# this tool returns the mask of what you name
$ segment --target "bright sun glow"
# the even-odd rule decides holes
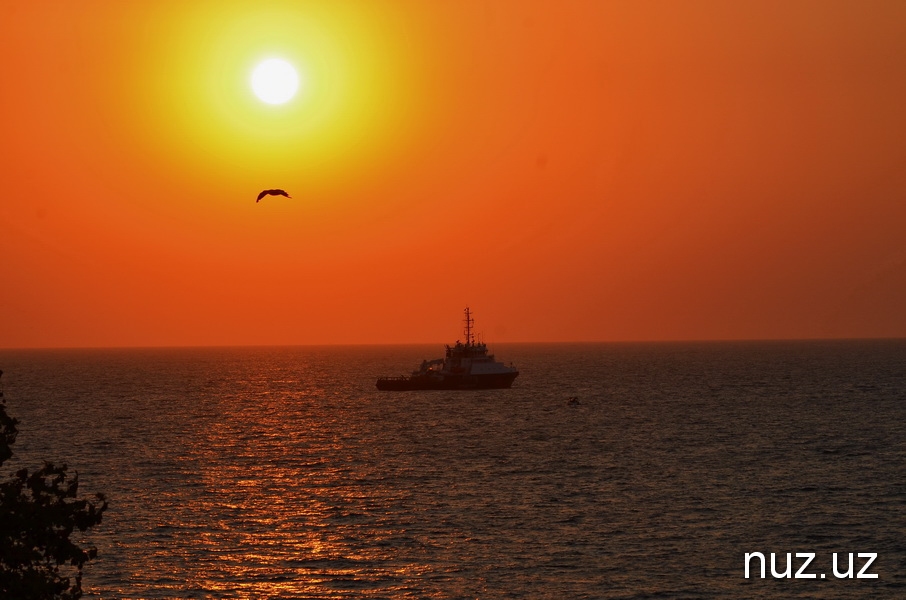
[[[257,97],[268,104],[282,104],[288,101],[295,95],[299,85],[298,75],[292,65],[281,59],[272,58],[262,62],[254,69],[251,79],[252,88]]]

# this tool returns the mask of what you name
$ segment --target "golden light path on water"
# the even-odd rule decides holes
[[[352,420],[343,405],[349,401],[342,382],[307,382],[304,392],[298,394],[299,380],[285,373],[264,370],[250,377],[246,391],[221,395],[221,411],[230,418],[214,419],[187,451],[200,468],[198,486],[204,490],[185,511],[213,517],[200,528],[184,523],[196,548],[184,559],[208,563],[205,569],[191,568],[186,587],[242,597],[319,596],[342,587],[368,593],[378,589],[394,590],[401,582],[416,578],[430,569],[427,563],[412,563],[411,551],[426,542],[413,538],[396,516],[414,509],[412,494],[386,484],[381,465],[379,434],[365,423]],[[406,547],[407,559],[400,556],[401,545]]]

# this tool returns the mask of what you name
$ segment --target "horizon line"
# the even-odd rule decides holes
[[[92,345],[76,346],[70,345],[48,346],[0,346],[0,351],[71,350],[121,350],[160,349],[275,348],[312,347],[396,347],[403,346],[448,345],[448,342],[411,341],[404,342],[286,343],[195,344],[121,345]],[[869,341],[906,341],[905,336],[858,336],[854,337],[802,337],[780,338],[697,338],[675,339],[635,339],[605,340],[515,341],[481,342],[487,345],[561,345],[604,344],[620,345],[641,344],[746,343],[839,341],[844,342]]]

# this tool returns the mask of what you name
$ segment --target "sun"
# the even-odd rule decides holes
[[[251,76],[251,86],[256,96],[261,100],[269,104],[282,104],[293,98],[299,88],[299,78],[295,69],[289,62],[278,58],[270,58],[259,63],[254,69]]]

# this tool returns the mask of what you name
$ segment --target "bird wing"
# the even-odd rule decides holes
[[[260,201],[263,197],[269,193],[269,190],[265,190],[261,192],[260,192],[257,197],[256,202]]]

